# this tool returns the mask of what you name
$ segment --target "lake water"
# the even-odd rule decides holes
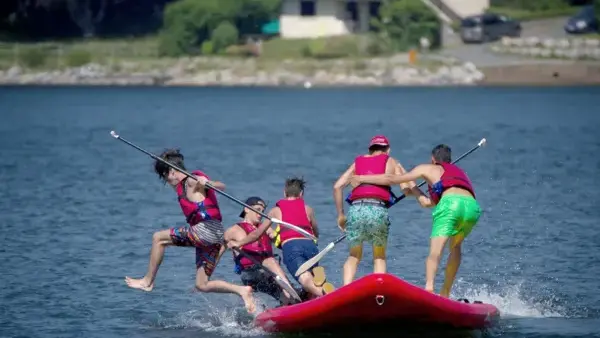
[[[385,89],[139,88],[0,88],[0,185],[0,231],[4,234],[0,251],[0,337],[260,337],[266,335],[239,319],[241,301],[234,295],[192,293],[195,273],[193,248],[168,248],[151,294],[125,287],[124,276],[142,277],[147,268],[152,232],[184,222],[173,190],[161,184],[152,171],[152,159],[109,136],[111,130],[156,154],[166,147],[181,147],[188,169],[202,168],[213,178],[227,183],[227,192],[241,199],[258,194],[272,204],[281,197],[285,177],[302,174],[307,180],[306,200],[314,207],[322,234],[320,249],[339,236],[331,186],[357,154],[365,152],[370,138],[379,132],[389,136],[393,154],[407,169],[428,160],[430,148],[439,143],[451,144],[455,158],[487,137],[488,145],[459,162],[473,180],[484,215],[464,246],[463,261],[452,296],[476,299],[496,305],[503,314],[498,326],[482,334],[494,337],[588,337],[600,335],[600,226],[600,187],[598,181],[600,169],[600,116],[592,112],[600,106],[600,88],[407,88]],[[416,285],[424,286],[424,263],[428,250],[431,211],[420,208],[414,199],[406,199],[390,210],[392,219],[388,271]],[[343,242],[322,261],[332,282],[339,288],[347,247]],[[221,261],[214,277],[238,283],[229,251]],[[227,226],[238,221],[239,205],[219,196]],[[371,272],[371,249],[367,249],[357,277]],[[265,295],[257,296],[267,304],[274,304]]]

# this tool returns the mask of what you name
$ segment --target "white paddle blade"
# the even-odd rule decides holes
[[[279,276],[276,276],[275,279],[276,283],[283,289],[289,293],[293,298],[299,302],[303,302],[302,301],[300,297],[294,289],[288,284]]]
[[[316,242],[317,238],[301,228],[292,224],[285,222],[276,218],[273,218],[270,220],[274,223],[279,224],[302,234],[306,237],[311,239],[312,240]]]
[[[333,242],[329,243],[327,247],[315,256],[310,259],[299,267],[295,274],[296,277],[307,271],[314,265],[320,261],[326,254],[334,248],[335,244]]]
[[[114,130],[110,132],[111,136],[115,138],[119,138],[119,136]]]
[[[479,148],[480,147],[485,145],[487,141],[486,138],[483,138],[478,144]]]

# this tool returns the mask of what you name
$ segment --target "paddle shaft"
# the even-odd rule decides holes
[[[180,168],[157,156],[143,149],[123,138],[117,135],[116,138],[140,151],[146,154],[154,159],[163,163],[167,165],[173,169],[178,171],[195,180],[198,180],[195,176]],[[207,182],[206,185],[209,188],[219,193],[233,201],[248,208],[266,218],[270,220],[270,217],[262,212],[255,209],[251,206],[224,192],[216,188]]]
[[[270,220],[271,222],[280,224],[284,226],[292,229],[301,233],[305,236],[315,240],[316,238],[309,233],[302,229],[294,225],[282,221],[277,219],[273,219],[266,214],[255,209],[251,206],[224,192],[216,188],[207,182],[206,185],[209,188],[219,193],[233,201],[253,211]],[[111,135],[115,138],[140,151],[146,154],[156,160],[161,162],[195,180],[197,180],[195,176],[180,168],[149,152],[136,145],[120,136],[113,131],[111,131]]]
[[[454,164],[456,163],[473,152],[482,146],[486,143],[486,139],[482,139],[478,144],[478,145],[474,147],[460,156],[455,160],[451,163]],[[389,207],[393,206],[394,205],[406,197],[406,196],[407,195],[403,194],[402,195],[394,199],[394,200]],[[344,234],[339,237],[333,242],[334,244],[335,245],[342,241],[342,240],[346,238],[346,234]],[[427,182],[425,180],[417,185],[418,188],[422,186]]]

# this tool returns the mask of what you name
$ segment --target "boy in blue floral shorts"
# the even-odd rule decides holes
[[[348,217],[344,216],[342,196],[342,189],[349,184],[352,175],[370,175],[402,173],[406,172],[397,160],[389,156],[390,150],[390,143],[384,135],[378,135],[373,137],[369,146],[369,154],[357,156],[354,162],[340,177],[334,186],[334,196],[338,217],[338,225],[342,231],[346,231],[347,238],[350,248],[350,254],[344,265],[343,281],[345,286],[352,282],[362,255],[363,242],[370,242],[373,246],[374,273],[386,273],[386,249],[390,223],[388,215],[388,208],[392,195],[390,186],[364,184],[354,188],[347,200],[351,205],[348,212]],[[401,188],[408,193],[415,182],[400,184]]]

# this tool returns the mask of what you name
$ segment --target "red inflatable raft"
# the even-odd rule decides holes
[[[475,303],[467,303],[438,296],[389,274],[370,274],[325,296],[299,304],[267,310],[256,317],[255,324],[268,332],[294,332],[320,330],[331,330],[337,327],[346,327],[350,324],[357,326],[376,323],[391,323],[395,325],[414,324],[438,325],[462,329],[481,329],[491,326],[499,315],[499,310],[491,304]]]

